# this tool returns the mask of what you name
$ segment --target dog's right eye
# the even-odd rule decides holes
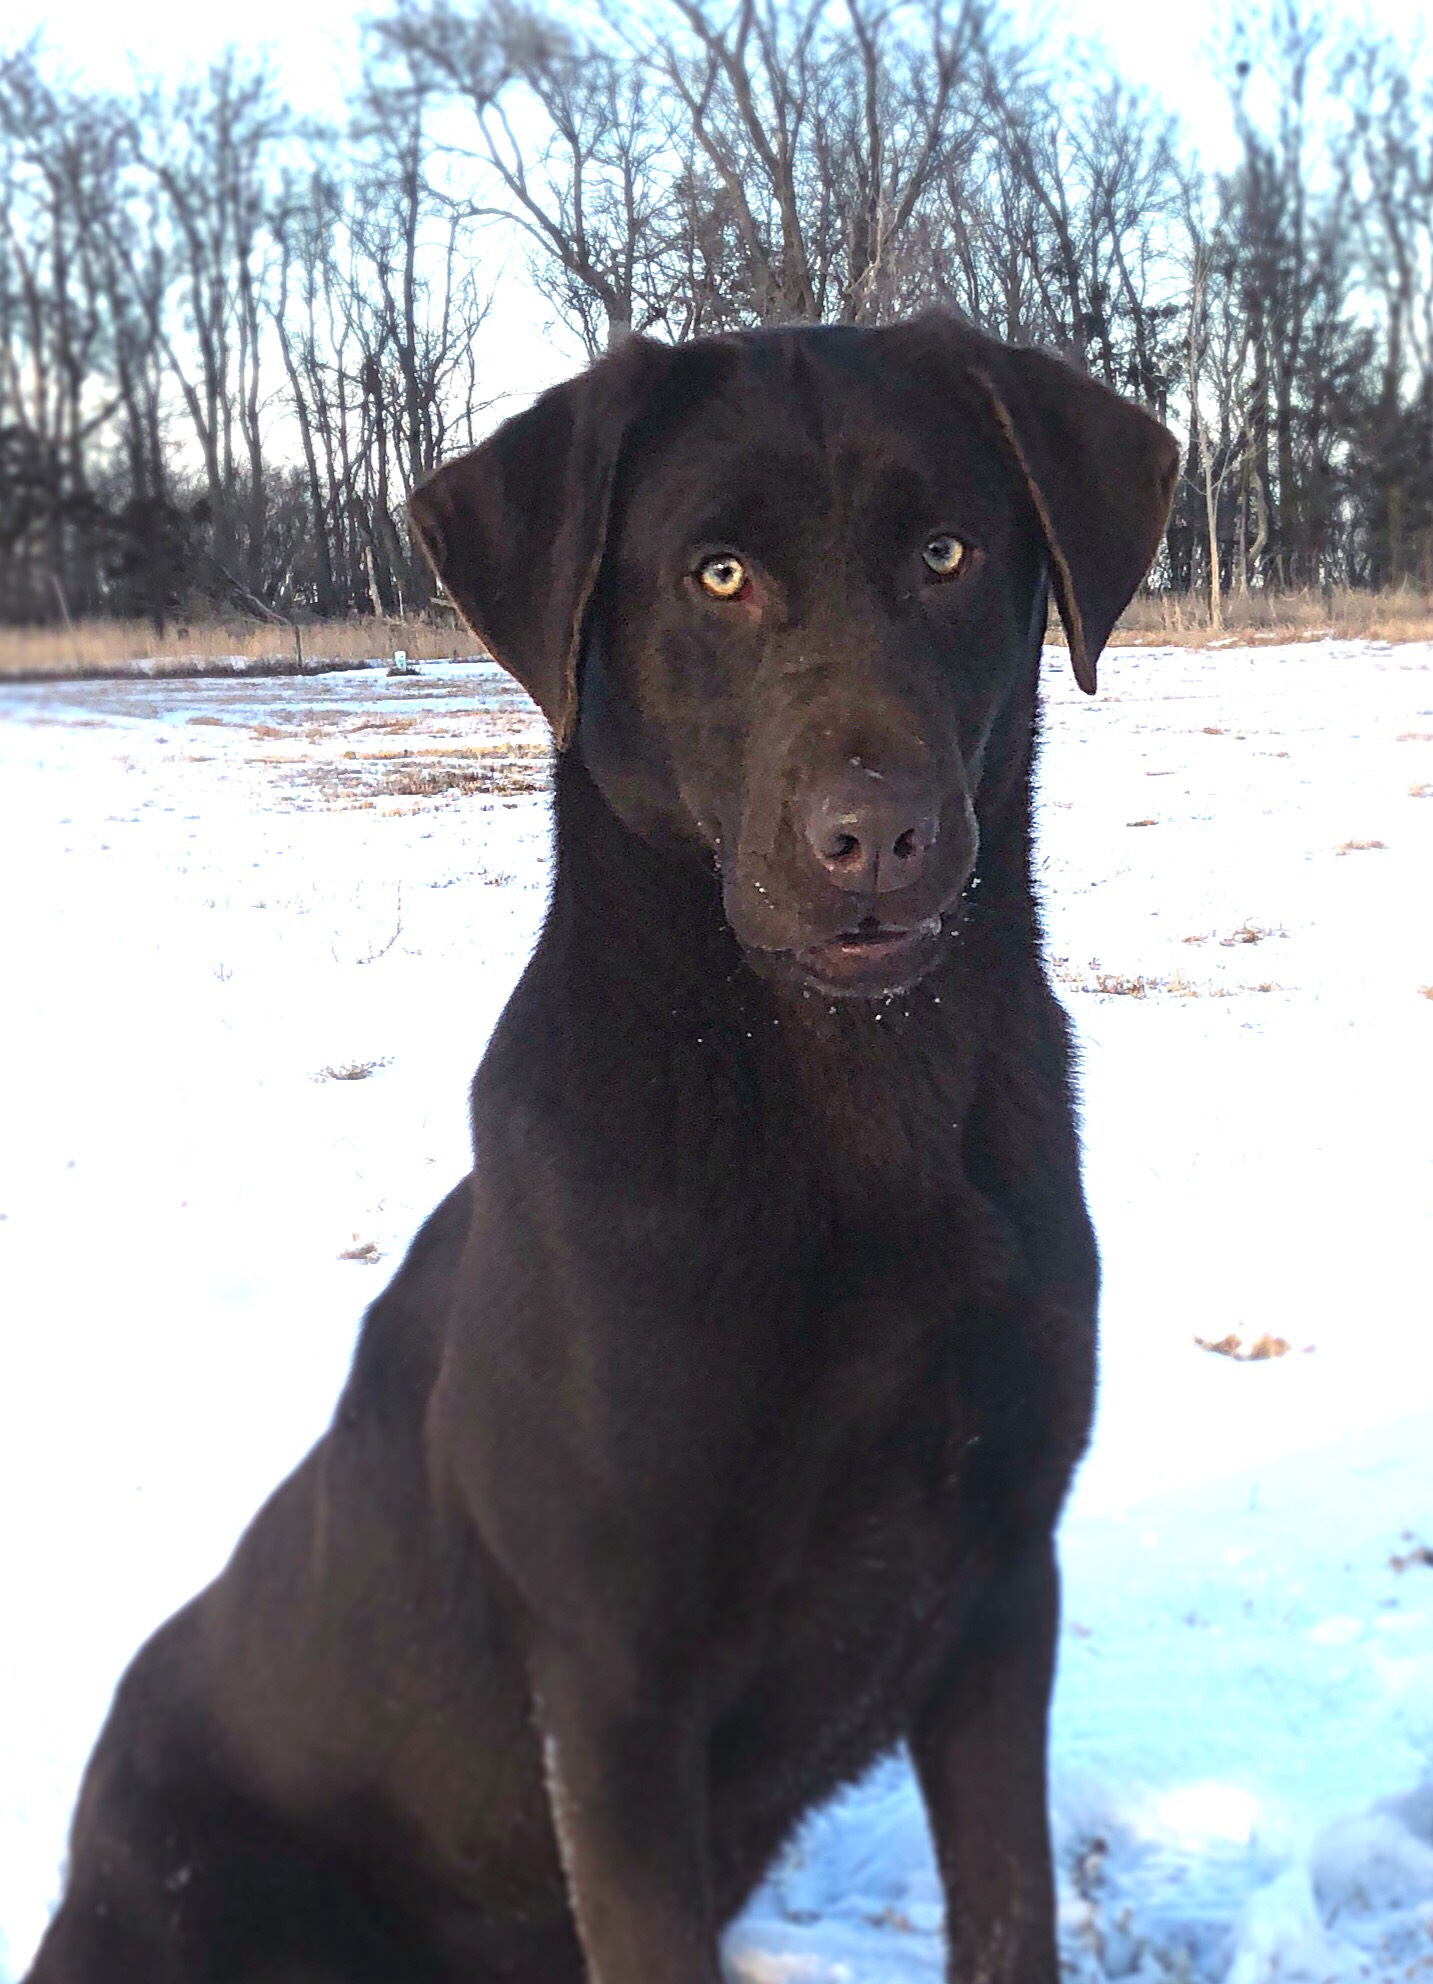
[[[724,601],[736,600],[742,597],[749,587],[749,577],[744,563],[733,554],[719,553],[705,559],[698,568],[696,576],[703,589],[714,598]]]
[[[927,539],[922,551],[923,561],[936,579],[952,578],[964,562],[968,546],[952,533],[941,532]]]

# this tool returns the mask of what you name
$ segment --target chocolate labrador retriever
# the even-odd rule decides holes
[[[1082,684],[1157,546],[1177,468],[1172,438],[1144,414],[1055,361],[936,318],[889,329],[785,329],[668,348],[635,339],[437,474],[413,499],[415,528],[463,616],[543,708],[556,739],[556,882],[543,934],[473,1084],[474,1172],[432,1215],[369,1315],[332,1428],[256,1519],[221,1578],[157,1634],[124,1677],[78,1801],[67,1891],[31,1975],[47,1984],[718,1984],[718,1937],[808,1811],[902,1741],[915,1759],[948,1895],[950,1976],[983,1984],[1052,1984],[1057,1974],[1044,1752],[1059,1603],[1052,1531],[1091,1420],[1097,1259],[1081,1191],[1066,1026],[1044,976],[1030,870],[1032,758],[1048,586]]]

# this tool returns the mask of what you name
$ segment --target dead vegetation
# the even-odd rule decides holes
[[[426,745],[344,749],[337,757],[302,765],[305,781],[332,804],[371,805],[378,801],[476,796],[513,798],[545,792],[551,774],[551,749],[545,734],[533,735],[535,726],[528,718],[494,715],[484,718],[484,729],[493,733],[477,741],[448,741]],[[402,720],[367,719],[350,730],[398,730]]]
[[[1188,998],[1229,998],[1241,993],[1271,993],[1284,989],[1274,981],[1235,985],[1212,983],[1200,985],[1178,970],[1164,977],[1155,973],[1127,974],[1108,970],[1092,959],[1085,972],[1063,957],[1050,959],[1050,970],[1059,981],[1083,992],[1109,997],[1144,999],[1156,996]],[[1207,938],[1197,935],[1183,940],[1187,943],[1204,943]]]
[[[371,804],[381,799],[432,799],[452,796],[519,797],[543,792],[549,783],[550,761],[546,749],[513,749],[471,755],[457,751],[428,759],[413,757],[369,759],[346,753],[341,761],[304,767],[306,778],[332,804]]]
[[[387,1056],[370,1060],[328,1065],[322,1070],[318,1078],[342,1082],[355,1082],[368,1078],[381,1068],[389,1065]]]
[[[292,627],[244,620],[180,623],[157,635],[147,620],[78,620],[72,625],[0,628],[0,679],[127,674],[137,662],[163,662],[196,674],[231,672],[222,665],[235,656],[273,670],[314,669],[324,663],[389,665],[399,653],[410,661],[480,658],[475,638],[451,615],[440,610],[401,619],[360,615]],[[1197,647],[1277,644],[1333,638],[1404,642],[1433,640],[1433,596],[1412,585],[1381,591],[1250,592],[1225,598],[1220,631],[1211,631],[1207,610],[1193,597],[1155,594],[1135,598],[1114,632],[1111,645]],[[1066,638],[1054,615],[1046,638],[1058,647]]]
[[[543,793],[551,782],[551,742],[535,713],[522,708],[462,709],[457,703],[414,712],[356,714],[343,704],[325,708],[311,701],[274,712],[278,721],[257,721],[247,713],[228,718],[205,716],[188,719],[229,732],[264,748],[242,752],[242,764],[276,773],[276,796],[280,804],[300,807],[371,808],[382,802],[440,800],[470,796],[511,798]]]
[[[1107,996],[1133,997],[1142,999],[1160,992],[1181,997],[1196,997],[1200,989],[1178,972],[1162,979],[1155,975],[1128,975],[1100,970],[1094,972],[1092,982],[1083,988]]]
[[[1293,1347],[1286,1338],[1266,1332],[1251,1340],[1231,1331],[1215,1341],[1196,1335],[1193,1340],[1202,1349],[1238,1362],[1252,1363],[1281,1358],[1289,1354]]]
[[[482,766],[442,765],[406,768],[386,773],[373,785],[372,796],[391,797],[437,797],[449,794],[515,796],[541,790],[545,780],[533,777],[528,767],[496,763]]]
[[[1221,947],[1230,948],[1235,946],[1256,944],[1272,937],[1287,937],[1287,930],[1281,926],[1270,928],[1258,925],[1247,919],[1239,928],[1218,940]]]
[[[346,725],[349,732],[356,735],[365,733],[402,734],[409,733],[420,724],[421,719],[414,714],[368,715]]]
[[[233,656],[277,672],[319,669],[325,661],[347,666],[365,663],[390,665],[399,653],[410,661],[481,658],[475,638],[450,615],[437,613],[400,620],[358,616],[293,627],[248,621],[182,622],[158,634],[146,620],[80,620],[69,626],[0,627],[0,678],[70,678],[132,673],[140,661],[193,666],[185,672],[225,674]]]
[[[341,753],[343,761],[382,764],[406,763],[430,758],[484,760],[500,757],[522,758],[545,764],[550,754],[546,738],[521,734],[532,730],[530,723],[502,726],[505,733],[475,741],[450,741],[429,746],[414,746],[407,748],[346,749]],[[493,729],[499,726],[488,720]]]
[[[1111,637],[1113,646],[1175,646],[1188,648],[1280,644],[1331,639],[1372,639],[1393,643],[1433,640],[1433,595],[1415,584],[1373,592],[1341,588],[1280,592],[1259,590],[1224,597],[1219,628],[1212,628],[1206,603],[1191,595],[1146,594],[1132,601]],[[1053,623],[1047,636],[1052,644],[1063,644],[1063,633]]]
[[[1285,938],[1289,934],[1284,926],[1264,927],[1250,920],[1246,920],[1241,926],[1224,936],[1217,937],[1214,931],[1187,934],[1181,941],[1190,946],[1201,946],[1212,941],[1224,949],[1257,944],[1270,938]]]

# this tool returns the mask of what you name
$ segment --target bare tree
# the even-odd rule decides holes
[[[1309,340],[1316,310],[1322,316],[1322,357],[1327,360],[1331,320],[1341,320],[1346,309],[1348,158],[1316,141],[1311,125],[1316,64],[1326,46],[1324,18],[1304,0],[1270,0],[1264,11],[1251,10],[1240,19],[1232,95],[1244,159],[1232,183],[1245,307],[1250,319],[1254,369],[1251,414],[1255,474],[1269,518],[1269,565],[1277,584],[1290,585],[1313,576],[1310,545],[1320,504],[1314,487],[1315,468],[1298,430],[1306,415],[1317,429],[1327,388]],[[1251,85],[1257,81],[1272,102],[1272,122],[1260,114]],[[1331,167],[1333,185],[1315,185],[1315,155]],[[1312,388],[1313,404],[1300,407],[1302,389]]]
[[[1339,78],[1350,121],[1359,284],[1377,318],[1376,380],[1370,380],[1369,402],[1356,471],[1376,520],[1370,533],[1368,577],[1373,583],[1395,582],[1418,569],[1427,588],[1433,588],[1433,136],[1433,81],[1411,77],[1405,55],[1389,37],[1354,36],[1341,52]]]
[[[1433,84],[1402,47],[1372,28],[1329,29],[1312,0],[1248,0],[1225,36],[1240,162],[1221,179],[1184,157],[1170,120],[1089,55],[1017,37],[988,0],[616,0],[578,24],[519,0],[399,0],[377,21],[345,128],[322,130],[297,120],[264,70],[229,55],[196,79],[113,94],[80,89],[33,44],[0,56],[0,614],[175,613],[203,599],[270,618],[308,611],[401,614],[431,597],[403,526],[404,497],[439,458],[480,438],[494,393],[479,393],[486,266],[518,244],[541,294],[592,355],[637,329],[672,339],[779,322],[877,323],[939,301],[1002,337],[1051,346],[1185,430],[1189,444],[1159,582],[1205,594],[1216,619],[1230,590],[1290,584],[1433,582]]]
[[[470,142],[458,155],[481,172],[483,185],[463,203],[468,218],[511,223],[527,241],[534,280],[594,355],[636,330],[649,330],[669,319],[672,305],[671,285],[662,276],[663,207],[670,180],[671,137],[643,60],[577,38],[565,27],[525,8],[500,4],[471,17],[444,0],[426,6],[403,0],[395,14],[376,26],[379,47],[417,89],[442,90],[470,111]]]
[[[79,542],[93,512],[92,441],[115,410],[109,393],[107,335],[95,228],[111,197],[116,137],[112,116],[76,117],[69,93],[46,82],[32,48],[0,62],[0,459],[5,469],[6,495],[0,524],[12,585],[19,583],[35,610],[44,610],[46,593],[64,614],[90,606],[94,594]],[[29,567],[21,581],[17,562]]]
[[[148,198],[149,226],[142,234],[126,223],[110,229],[105,252],[126,309],[141,318],[187,413],[204,474],[212,562],[224,585],[253,600],[262,588],[266,507],[262,328],[271,243],[268,225],[274,153],[288,131],[288,116],[264,67],[246,68],[229,52],[199,81],[184,82],[171,96],[159,83],[145,85],[128,116],[128,140],[140,187],[135,197]]]
[[[729,12],[701,0],[670,0],[684,30],[662,35],[652,55],[685,109],[693,142],[723,194],[744,262],[744,302],[750,321],[877,321],[889,313],[902,285],[902,255],[914,231],[922,202],[951,164],[968,132],[975,53],[987,25],[983,0],[962,0],[951,14],[938,0],[903,6],[849,0],[840,10],[825,0],[790,9],[773,0],[742,0]]]

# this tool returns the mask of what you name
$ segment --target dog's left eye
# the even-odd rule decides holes
[[[697,577],[704,590],[716,599],[727,601],[739,598],[748,586],[748,574],[744,563],[733,554],[721,553],[705,559],[698,569]]]
[[[924,562],[933,575],[939,578],[950,578],[957,572],[965,558],[967,547],[959,538],[949,533],[939,533],[930,537],[923,546],[922,555]]]

